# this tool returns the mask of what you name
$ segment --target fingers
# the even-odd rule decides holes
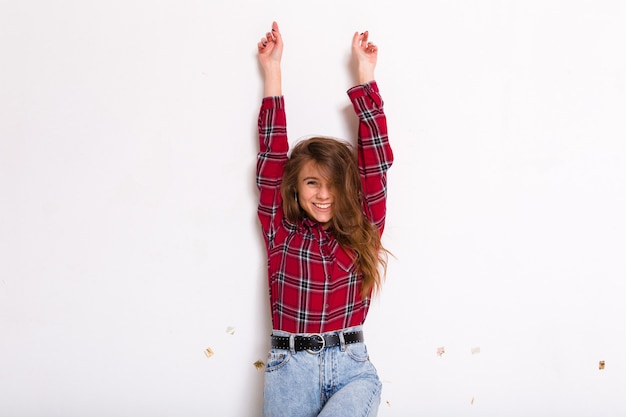
[[[377,48],[376,45],[368,41],[369,37],[369,33],[370,32],[366,31],[362,33],[354,32],[353,39],[352,43],[354,48],[360,49],[366,52],[373,53],[377,52]]]
[[[353,46],[367,48],[371,45],[374,45],[370,42],[368,42],[369,37],[369,33],[370,32],[366,31],[361,33],[355,32],[353,36]]]
[[[359,34],[359,32],[355,32],[353,36],[352,45],[354,49],[360,45],[360,39],[362,35],[363,34]]]
[[[272,24],[272,29],[270,33],[271,33],[273,41],[279,44],[282,44],[282,36],[279,29],[277,22],[274,21]]]
[[[271,37],[268,37],[266,34],[266,36],[261,38],[261,39],[258,43],[258,47],[259,51],[263,51],[268,45],[271,40]]]
[[[280,42],[281,38],[277,22],[274,21],[272,24],[272,28],[271,31],[267,32],[264,37],[263,36],[258,44],[259,52],[265,50],[270,44]]]
[[[264,38],[263,36],[258,44],[258,46],[259,50],[263,50],[271,43],[275,41],[275,40],[271,33],[269,31],[265,36]]]
[[[266,40],[274,42],[280,39],[280,33],[278,25],[276,21],[273,21],[271,31],[267,32],[266,35]]]

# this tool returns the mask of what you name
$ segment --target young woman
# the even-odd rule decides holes
[[[264,93],[258,121],[259,149],[257,164],[257,183],[260,193],[258,212],[268,255],[268,276],[273,329],[265,376],[264,399],[264,417],[375,416],[380,402],[381,384],[374,366],[369,361],[362,330],[372,295],[381,285],[386,257],[380,239],[384,226],[386,210],[386,173],[394,159],[389,145],[383,104],[374,75],[378,48],[368,41],[368,32],[353,34],[352,53],[356,63],[359,84],[347,92],[359,121],[357,152],[346,143],[331,138],[317,137],[300,141],[289,154],[284,101],[281,82],[281,60],[284,40],[275,21],[271,29],[258,44],[258,57],[264,76]]]

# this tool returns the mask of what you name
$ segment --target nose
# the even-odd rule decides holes
[[[322,199],[326,199],[330,197],[331,193],[329,186],[325,184],[323,184],[319,189],[318,194],[318,198]]]

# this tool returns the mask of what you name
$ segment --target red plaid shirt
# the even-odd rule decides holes
[[[363,299],[360,295],[362,277],[348,253],[339,246],[330,229],[325,231],[319,223],[307,218],[298,224],[290,223],[284,218],[280,190],[284,165],[288,158],[288,144],[283,96],[263,98],[258,121],[259,141],[259,151],[257,163],[257,185],[260,191],[258,211],[268,255],[268,276],[273,328],[293,333],[322,333],[359,325],[364,322],[370,305],[369,297]],[[364,212],[368,219],[376,225],[382,234],[386,213],[386,173],[393,161],[393,154],[388,141],[386,119],[383,109],[383,102],[375,81],[348,89],[348,95],[359,119],[358,140],[358,161],[364,193]]]

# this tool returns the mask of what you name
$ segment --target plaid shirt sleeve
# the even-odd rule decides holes
[[[364,195],[363,210],[369,220],[377,226],[381,234],[384,229],[386,213],[387,181],[386,173],[393,163],[393,153],[388,140],[387,124],[382,101],[376,81],[362,85],[356,86],[347,91],[359,120],[358,135],[358,161]]]
[[[282,201],[280,191],[280,187],[289,147],[287,137],[286,120],[283,96],[263,97],[258,120],[259,153],[257,157],[256,178],[257,186],[260,192],[258,210],[258,216],[260,220],[264,238],[267,249],[271,247],[278,227],[282,218]]]

